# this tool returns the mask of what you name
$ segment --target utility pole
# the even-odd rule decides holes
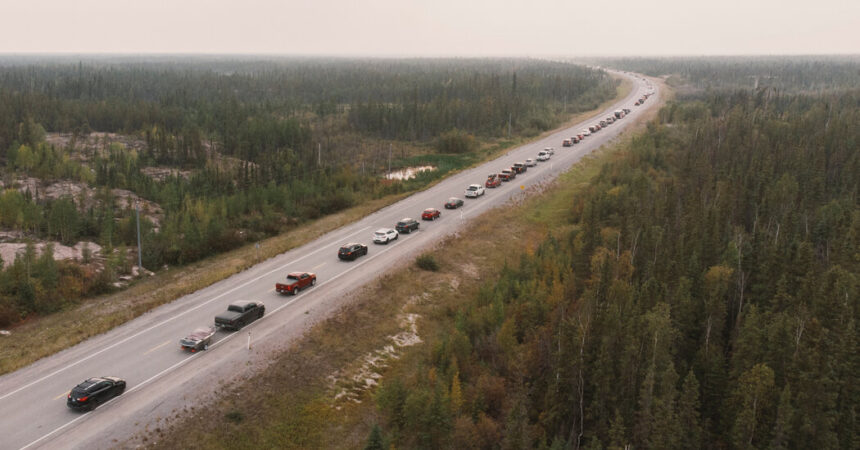
[[[137,233],[138,255],[138,265],[139,271],[143,271],[142,262],[141,237],[140,236],[139,211],[139,202],[137,199],[135,202],[136,217]]]

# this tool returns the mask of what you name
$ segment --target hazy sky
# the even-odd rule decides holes
[[[0,53],[259,53],[349,55],[541,55],[785,54],[860,53],[860,0],[539,0],[525,1],[495,0],[145,0],[0,0]]]

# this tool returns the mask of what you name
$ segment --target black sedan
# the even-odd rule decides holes
[[[67,407],[77,410],[93,410],[98,406],[123,393],[126,387],[126,382],[120,378],[105,376],[87,379],[72,389],[67,398]]]
[[[349,243],[341,247],[338,252],[338,257],[343,260],[354,260],[360,256],[367,255],[368,251],[368,247],[366,245],[358,243]]]
[[[448,209],[456,209],[464,205],[464,201],[459,198],[453,197],[448,199],[448,200],[445,204],[445,208]]]

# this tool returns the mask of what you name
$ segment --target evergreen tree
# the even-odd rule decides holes
[[[364,450],[386,450],[385,448],[381,430],[377,424],[375,424],[372,429],[368,438],[367,444],[365,445]]]

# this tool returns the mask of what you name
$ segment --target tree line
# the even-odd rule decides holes
[[[6,57],[0,61],[0,174],[5,190],[0,193],[0,227],[34,239],[55,240],[72,246],[81,239],[97,241],[106,256],[106,276],[83,268],[81,288],[58,294],[55,282],[40,283],[42,270],[23,271],[9,267],[0,283],[0,327],[34,314],[46,314],[94,294],[110,290],[116,275],[129,267],[121,259],[133,256],[126,250],[137,246],[133,206],[117,207],[114,189],[127,190],[162,207],[158,222],[140,216],[144,266],[155,271],[166,265],[181,265],[280,233],[302,222],[330,214],[371,199],[416,188],[451,169],[475,159],[478,139],[506,135],[509,121],[513,137],[538,132],[557,125],[572,112],[587,109],[615,95],[616,82],[601,71],[566,64],[523,59],[473,60],[361,60],[218,58],[87,58]],[[409,182],[381,180],[381,160],[361,152],[385,142],[413,146],[445,160],[445,169]],[[48,199],[14,185],[29,176],[42,182],[71,181],[83,184],[93,194]],[[138,149],[108,142],[82,151],[77,145],[92,131],[118,133],[143,143]],[[61,147],[46,142],[46,132],[72,133],[70,146]],[[186,170],[156,179],[145,171],[154,166]],[[19,255],[25,267],[35,268],[33,256]],[[76,271],[72,264],[60,263],[57,270]],[[449,159],[447,152],[464,154]]]
[[[448,313],[439,334],[427,340],[428,351],[400,375],[386,376],[375,398],[382,419],[369,438],[370,447],[380,444],[416,448],[652,448],[671,449],[722,448],[856,448],[859,439],[858,322],[860,311],[860,196],[860,128],[860,90],[814,95],[759,89],[715,92],[668,104],[645,134],[635,139],[621,158],[607,164],[584,194],[570,201],[571,232],[551,236],[482,289],[471,301]]]

